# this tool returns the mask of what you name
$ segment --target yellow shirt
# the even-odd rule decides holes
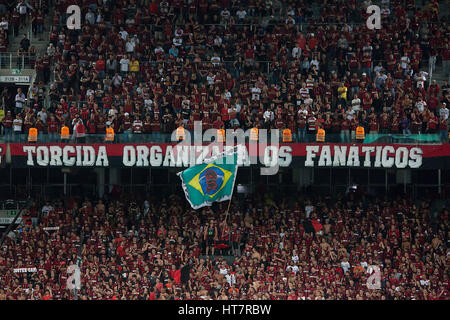
[[[344,87],[339,87],[338,90],[339,98],[347,99],[347,89],[348,91],[347,87],[343,86]]]
[[[5,116],[5,110],[0,109],[0,123],[2,121]]]
[[[129,64],[129,70],[132,72],[138,72],[139,70],[139,61],[135,60],[136,61],[130,61]]]

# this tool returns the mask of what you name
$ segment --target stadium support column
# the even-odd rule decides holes
[[[441,169],[438,169],[438,194],[441,195]]]
[[[410,184],[411,182],[411,170],[407,169],[401,169],[396,171],[396,180],[397,184],[403,184],[404,193],[406,194],[407,190],[407,184]]]
[[[109,168],[109,185],[108,192],[111,192],[113,188],[114,185],[120,185],[121,183],[121,179],[120,168]]]
[[[385,169],[385,191],[387,194],[388,190],[388,176],[387,169]]]
[[[104,194],[105,186],[105,168],[96,168],[95,171],[96,171],[97,181],[97,193],[99,198],[102,198]]]
[[[61,171],[63,174],[63,192],[66,197],[67,193],[67,182],[68,184],[67,178],[67,174],[70,173],[70,169],[68,168],[62,168]],[[49,178],[47,175],[47,183],[49,183]],[[47,171],[48,173],[48,170]]]
[[[332,169],[330,166],[329,171],[329,182],[330,190],[330,194],[333,194],[333,190],[332,177]]]
[[[301,188],[306,187],[311,185],[313,181],[313,168],[296,168],[294,169],[293,170],[293,180],[297,185],[297,190],[301,190]]]

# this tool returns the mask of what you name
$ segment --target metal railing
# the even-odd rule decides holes
[[[37,55],[24,55],[16,53],[10,52],[4,52],[0,54],[0,69],[12,69],[14,74],[15,70],[30,69],[34,69],[34,64],[37,59]]]
[[[3,184],[0,184],[0,193],[1,191],[0,199],[4,197],[8,198],[21,199],[26,199],[29,197],[33,197],[36,201],[40,201],[45,199],[49,195],[61,195],[63,191],[64,184],[53,183],[33,184],[5,184],[3,181]],[[81,195],[79,194],[92,196],[96,194],[96,185],[88,184],[77,184],[67,183],[66,186],[68,195]]]
[[[430,56],[428,63],[429,65],[429,80],[430,84],[432,82],[433,72],[435,69],[436,62],[437,60],[437,56]]]
[[[330,133],[325,136],[325,143],[372,143],[395,144],[435,144],[448,143],[448,132],[445,137],[440,134],[399,134],[395,133],[387,134],[366,134],[363,141],[355,139],[353,135],[337,134]],[[114,143],[128,144],[145,143],[176,143],[180,141],[172,141],[172,134],[168,133],[143,134],[123,133],[121,134],[115,134]],[[37,143],[55,143],[78,144],[99,144],[110,143],[105,141],[105,134],[87,134],[83,141],[72,136],[69,140],[61,140],[59,135],[45,134],[38,134]],[[0,143],[28,143],[28,134],[15,134],[11,136],[0,136]],[[316,142],[316,138],[315,134],[301,134],[296,132],[292,134],[292,141],[287,143],[311,143]],[[271,143],[270,132],[268,129],[267,142]],[[280,132],[280,142],[283,142],[281,130]],[[193,142],[194,134],[190,134],[192,144]],[[249,138],[247,135],[246,142],[249,142]]]

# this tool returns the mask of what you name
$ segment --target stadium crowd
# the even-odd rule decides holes
[[[5,134],[26,133],[31,126],[41,133],[58,133],[63,124],[72,129],[79,123],[87,134],[104,134],[107,127],[112,126],[116,133],[170,133],[180,125],[192,131],[194,121],[201,120],[204,128],[288,128],[301,141],[321,127],[328,133],[348,135],[359,125],[364,126],[366,133],[440,133],[446,140],[448,129],[449,85],[429,81],[428,62],[435,59],[447,77],[450,69],[449,29],[446,17],[438,17],[439,1],[431,1],[422,7],[416,7],[413,0],[382,1],[382,29],[369,30],[366,26],[368,0],[360,8],[357,1],[330,1],[318,0],[284,1],[228,0],[212,1],[200,0],[191,2],[154,0],[149,2],[129,0],[87,1],[82,8],[82,30],[71,30],[66,27],[66,8],[70,1],[56,0],[49,46],[45,55],[36,60],[37,81],[32,85],[30,101],[24,102],[24,93],[18,93],[13,104],[4,105],[6,114],[2,121]],[[45,103],[47,96],[51,104]]]
[[[414,201],[406,196],[392,194],[386,197],[358,196],[354,194],[338,195],[336,199],[315,195],[300,195],[296,198],[274,197],[266,193],[233,200],[228,217],[225,213],[226,202],[195,211],[190,208],[185,200],[177,197],[143,197],[126,194],[105,195],[103,199],[74,198],[56,199],[39,204],[34,201],[22,215],[23,223],[7,237],[0,254],[0,299],[74,299],[74,292],[67,289],[67,268],[81,259],[81,288],[78,292],[80,299],[97,300],[216,299],[358,300],[397,300],[402,299],[447,300],[449,296],[448,265],[448,244],[449,240],[448,209],[433,211],[430,200]],[[369,289],[366,284],[374,269],[370,266],[380,267],[380,289]],[[13,272],[21,268],[36,268],[35,272]]]

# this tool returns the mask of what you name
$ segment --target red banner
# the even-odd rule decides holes
[[[7,144],[0,144],[0,167],[3,167],[5,164],[5,157],[7,146]]]
[[[245,166],[256,164],[263,166],[298,167],[354,167],[377,168],[425,168],[429,169],[450,168],[450,144],[434,145],[342,144],[295,143],[275,145],[255,144],[251,143],[238,147],[238,160],[240,165]],[[227,146],[216,144],[197,146],[178,144],[33,144],[12,144],[10,146],[12,165],[16,167],[60,167],[64,166],[95,167],[187,167],[191,165],[201,163],[205,159],[215,154],[221,153]],[[7,149],[3,144],[3,150]]]

